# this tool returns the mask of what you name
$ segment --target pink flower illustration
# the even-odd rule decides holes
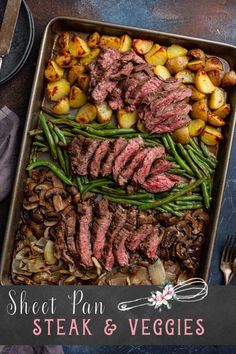
[[[172,285],[166,285],[162,292],[160,291],[153,292],[152,295],[148,300],[149,301],[151,306],[154,306],[155,309],[159,308],[163,305],[167,306],[167,308],[170,308],[170,305],[168,301],[173,299],[175,295],[175,293]]]

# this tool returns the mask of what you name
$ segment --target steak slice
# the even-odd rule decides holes
[[[93,265],[91,258],[92,254],[91,247],[91,238],[90,225],[92,221],[92,205],[88,202],[83,202],[78,204],[78,230],[76,236],[76,246],[78,253],[80,257],[80,264],[86,267],[92,267]]]
[[[136,184],[141,185],[145,182],[145,180],[149,174],[153,163],[156,159],[159,159],[164,156],[165,152],[165,151],[164,147],[160,146],[152,148],[147,148],[148,152],[143,161],[143,163],[141,167],[135,173],[132,179]]]
[[[140,248],[147,258],[154,260],[157,258],[157,253],[158,247],[161,242],[163,235],[163,230],[161,230],[161,235],[159,229],[157,225],[153,230],[153,232],[149,234],[147,238],[141,243]]]
[[[120,172],[127,162],[140,148],[144,146],[144,142],[142,138],[138,137],[139,138],[130,139],[128,142],[128,143],[124,149],[116,158],[114,162],[112,171],[114,180],[116,180],[117,182],[118,176]]]
[[[149,75],[147,76],[153,77],[154,75],[154,71],[152,66],[147,63],[145,63],[141,64],[143,63],[136,65],[133,70],[133,73],[140,72],[142,71],[146,73],[147,74]]]
[[[78,257],[79,259],[78,253],[76,247],[75,241],[76,227],[76,215],[75,211],[73,211],[66,217],[65,222],[66,240],[69,252],[76,264],[78,261]]]
[[[127,214],[127,210],[125,209],[119,205],[115,205],[114,208],[115,209],[113,215],[111,224],[106,236],[106,242],[103,253],[103,264],[106,270],[111,271],[115,261],[113,253],[113,245],[114,239],[118,236],[121,229],[125,223],[126,221]]]
[[[111,91],[116,87],[117,83],[116,81],[107,80],[107,79],[99,82],[93,90],[91,94],[91,96],[96,103],[102,103],[106,98]]]
[[[130,210],[128,210],[128,213],[126,221],[123,227],[120,231],[118,236],[117,237],[114,241],[113,248],[113,252],[115,256],[116,260],[120,266],[125,266],[129,264],[129,256],[125,247],[126,241],[130,239],[136,228],[137,220],[137,210],[134,208],[130,208]]]
[[[72,258],[69,253],[66,242],[66,226],[64,221],[62,221],[58,224],[55,240],[55,247],[56,253],[55,251],[56,258],[61,259],[67,264],[75,265],[74,264],[74,262]]]
[[[101,141],[95,139],[87,138],[84,141],[83,147],[82,147],[80,156],[77,159],[77,170],[79,175],[87,175],[88,173],[88,168],[90,160],[94,154],[98,146],[101,142]]]
[[[79,167],[77,162],[80,157],[81,152],[83,144],[86,138],[81,135],[77,135],[70,143],[68,146],[68,152],[70,156],[70,161],[72,172],[76,175],[78,175],[80,171],[79,172]]]
[[[180,116],[176,119],[175,120],[173,119],[166,121],[165,124],[160,125],[160,126],[155,128],[151,133],[156,133],[160,134],[174,131],[175,130],[184,126],[188,125],[191,120],[189,116],[187,115],[182,115],[184,116]]]
[[[166,171],[172,167],[172,163],[166,160],[163,159],[159,159],[155,161],[152,167],[150,172],[150,176],[155,176],[160,174]]]
[[[142,187],[149,192],[153,193],[157,193],[164,192],[174,187],[176,183],[177,183],[180,181],[179,177],[171,174],[163,173],[161,174],[152,176],[146,180]]]
[[[151,224],[143,224],[136,230],[130,239],[130,242],[128,242],[127,247],[128,247],[130,251],[135,251],[140,245],[142,241],[152,233],[153,233],[154,229],[154,226]]]
[[[101,163],[103,159],[106,155],[109,150],[110,144],[111,142],[112,141],[107,139],[107,140],[102,141],[96,150],[90,165],[90,172],[91,176],[95,178],[96,177],[99,175],[101,168]]]
[[[102,176],[107,176],[111,174],[112,173],[112,169],[113,163],[115,159],[122,151],[126,146],[128,143],[126,139],[122,138],[117,138],[119,139],[114,140],[110,149],[107,154],[103,163],[102,170]]]
[[[109,210],[109,204],[107,200],[106,199],[102,199],[96,204],[95,209],[96,216],[93,223],[93,233],[92,231],[93,239],[93,254],[96,258],[98,261],[101,258],[103,250],[105,244],[106,234],[108,230],[111,223],[112,218],[112,214]]]
[[[143,161],[149,150],[148,149],[144,149],[142,150],[137,152],[130,163],[127,164],[121,172],[118,177],[118,184],[122,186],[126,184],[132,177],[136,170],[141,164]]]
[[[132,49],[131,51],[129,51],[122,53],[122,55],[120,59],[120,62],[123,64],[127,63],[125,62],[130,62],[130,61],[134,63],[135,64],[143,64],[148,65],[144,59],[133,51]]]
[[[113,80],[118,81],[124,79],[128,76],[130,75],[133,70],[134,66],[132,62],[127,62],[129,63],[124,64],[124,66],[121,66],[118,72],[114,73],[115,74],[110,75],[110,79]]]

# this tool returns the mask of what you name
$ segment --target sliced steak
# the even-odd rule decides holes
[[[139,64],[135,66],[133,71],[134,73],[138,72],[142,72],[141,71],[146,73],[147,74],[149,75],[147,76],[153,77],[154,75],[154,71],[152,66],[146,63],[140,64]]]
[[[110,79],[113,80],[117,81],[122,80],[129,76],[133,70],[134,66],[132,62],[127,62],[129,63],[124,64],[124,66],[120,67],[120,70],[118,72],[111,75],[110,74]]]
[[[73,259],[72,258],[69,253],[66,242],[66,226],[64,221],[62,221],[58,224],[55,240],[55,247],[56,253],[55,251],[56,257],[56,258],[61,259],[67,264],[69,264],[73,265],[74,263]]]
[[[142,138],[138,137],[140,138],[129,139],[128,143],[122,152],[116,158],[114,162],[112,171],[113,175],[113,177],[117,182],[118,176],[120,172],[127,162],[138,150],[144,146],[144,142]]]
[[[99,82],[93,90],[91,94],[91,96],[96,103],[101,103],[105,100],[109,93],[111,93],[116,86],[118,84],[114,81],[108,80],[107,79]]]
[[[70,160],[72,172],[77,175],[79,174],[79,167],[77,162],[80,157],[81,152],[83,144],[86,138],[81,135],[77,135],[70,143],[68,146],[68,152],[70,156]]]
[[[90,231],[92,219],[92,207],[91,203],[87,202],[83,202],[78,204],[78,229],[76,237],[76,246],[80,259],[81,265],[85,266],[86,267],[92,267],[93,265],[91,258],[92,254],[91,245],[91,231]]]
[[[157,193],[164,192],[172,188],[180,181],[179,177],[171,174],[163,173],[162,174],[156,175],[154,175],[147,179],[142,186],[143,188],[149,192],[153,193]]]
[[[160,174],[168,170],[172,167],[172,163],[166,160],[162,159],[159,159],[155,161],[152,167],[150,172],[150,176],[155,176]]]
[[[168,120],[168,123],[167,121],[158,127],[157,127],[150,133],[156,133],[161,134],[174,131],[177,129],[178,129],[189,124],[191,120],[189,116],[187,115],[181,115],[183,116],[179,116],[175,119]]]
[[[95,139],[87,138],[84,141],[83,146],[81,150],[80,156],[77,159],[77,174],[80,175],[87,175],[88,173],[88,168],[90,160],[94,154],[97,148],[101,141]]]
[[[148,65],[144,59],[133,51],[133,50],[130,51],[122,53],[122,58],[121,56],[120,60],[122,64],[126,63],[130,61],[134,63],[135,64],[143,64]]]
[[[93,255],[97,258],[95,259],[100,260],[103,250],[105,244],[106,234],[110,226],[112,218],[112,214],[109,210],[109,204],[107,200],[105,199],[101,199],[95,206],[95,219],[94,219],[92,232],[93,238]]]
[[[106,242],[103,253],[103,262],[105,269],[110,271],[111,270],[113,266],[115,261],[113,253],[113,243],[116,237],[118,236],[121,229],[125,223],[126,221],[127,214],[127,210],[122,207],[119,205],[115,205],[114,207],[114,211],[111,224],[109,229],[106,235]]]
[[[119,138],[113,141],[111,148],[108,151],[107,155],[104,160],[103,162],[102,171],[102,176],[107,176],[111,174],[112,173],[112,169],[113,163],[116,157],[121,153],[128,143],[126,139],[122,138]]]
[[[143,224],[135,231],[127,245],[128,249],[131,251],[135,251],[140,245],[142,241],[152,233],[153,233],[154,229],[154,226],[151,224]]]
[[[160,146],[152,148],[148,148],[148,152],[143,161],[143,163],[141,167],[135,173],[132,179],[136,184],[141,185],[145,182],[145,180],[149,174],[153,163],[156,159],[159,159],[164,156],[165,152],[165,151],[164,147]]]
[[[141,243],[140,248],[147,258],[154,260],[157,258],[157,253],[158,247],[161,242],[163,235],[163,231],[158,229],[160,228],[157,225],[153,230],[153,232],[149,234],[147,238]]]
[[[96,177],[99,175],[101,168],[101,163],[104,158],[106,155],[110,147],[111,142],[112,141],[107,139],[107,140],[102,141],[96,150],[90,165],[90,172],[91,176],[95,178]]]
[[[78,262],[79,256],[77,251],[75,242],[76,226],[76,219],[77,217],[75,211],[72,211],[66,218],[65,222],[66,240],[69,252],[76,264]]]

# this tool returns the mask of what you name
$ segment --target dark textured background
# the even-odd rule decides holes
[[[6,105],[20,116],[23,126],[26,113],[39,45],[44,27],[52,17],[63,15],[84,17],[90,19],[103,20],[117,23],[137,26],[164,31],[216,40],[236,45],[236,28],[235,24],[236,14],[236,0],[230,0],[155,0],[56,0],[26,0],[34,16],[36,28],[36,37],[32,52],[27,63],[20,73],[11,81],[0,87],[0,105]],[[219,285],[222,281],[222,277],[219,271],[219,257],[227,234],[235,232],[236,202],[236,140],[233,147],[220,220],[210,279],[211,283]],[[173,348],[169,351],[163,348],[155,349],[148,347],[129,347],[129,349],[122,347],[114,348],[112,352],[131,353],[174,353],[179,352],[184,353],[236,353],[232,348],[223,349],[215,348]],[[9,203],[9,199],[0,204],[0,235],[2,240],[7,216]],[[101,348],[91,349],[84,347],[83,353],[111,353],[110,349]]]

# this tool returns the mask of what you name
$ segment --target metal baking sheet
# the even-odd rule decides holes
[[[11,260],[16,232],[20,218],[20,212],[23,199],[23,190],[26,173],[26,169],[29,158],[31,141],[28,137],[28,131],[35,128],[37,124],[37,120],[40,110],[44,94],[44,70],[46,61],[50,56],[54,38],[56,34],[62,31],[78,32],[85,35],[92,32],[97,31],[103,34],[116,35],[120,35],[127,33],[134,38],[145,38],[150,39],[162,45],[168,46],[174,43],[179,44],[189,49],[194,48],[200,48],[209,55],[215,56],[219,57],[232,68],[236,68],[236,47],[227,44],[196,38],[138,28],[102,22],[92,21],[85,19],[66,17],[58,17],[51,20],[46,27],[42,41],[37,64],[28,110],[16,177],[13,192],[6,231],[1,262],[0,277],[2,285],[7,285],[11,284],[10,272]],[[234,133],[234,129],[236,118],[236,86],[230,90],[230,92],[228,100],[232,107],[231,114],[226,124],[223,129],[223,133],[225,138],[221,144],[218,153],[218,157],[219,163],[215,175],[213,189],[213,199],[210,211],[210,220],[206,232],[206,239],[203,250],[199,272],[199,276],[208,281],[209,273],[219,218],[231,149]]]

